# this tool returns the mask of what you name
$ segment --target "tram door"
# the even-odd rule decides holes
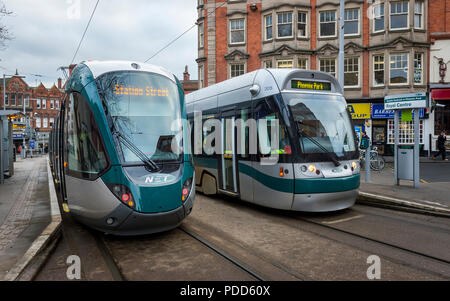
[[[220,167],[220,182],[219,186],[221,190],[233,194],[239,194],[238,183],[238,179],[236,143],[236,137],[235,124],[236,122],[235,109],[230,110],[224,111],[221,112],[222,146],[221,158]]]

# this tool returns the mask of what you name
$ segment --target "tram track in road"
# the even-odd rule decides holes
[[[266,281],[263,276],[262,276],[258,274],[247,266],[235,259],[230,255],[226,253],[222,250],[213,245],[212,243],[208,242],[202,238],[192,232],[188,230],[185,227],[181,226],[178,229],[194,239],[210,249],[227,260],[259,281]]]

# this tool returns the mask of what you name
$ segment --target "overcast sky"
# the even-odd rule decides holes
[[[24,79],[32,86],[42,81],[48,88],[56,82],[58,77],[63,77],[62,72],[56,70],[61,66],[69,66],[97,0],[1,0],[14,15],[0,19],[1,24],[7,26],[15,38],[8,43],[6,50],[0,51],[0,77],[5,73],[10,74],[16,70],[28,77]],[[74,63],[89,59],[100,60],[112,59],[145,61],[171,41],[194,24],[197,18],[197,0],[101,0]],[[182,79],[185,65],[189,66],[191,79],[197,79],[197,29],[195,28],[149,62],[166,68]],[[36,77],[31,74],[43,75],[43,77]],[[78,1],[81,9],[76,10]]]

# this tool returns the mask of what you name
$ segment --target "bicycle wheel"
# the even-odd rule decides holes
[[[378,163],[379,171],[383,170],[385,167],[385,162],[386,164],[384,157],[380,156],[378,156]]]
[[[377,153],[371,153],[370,156],[370,165],[371,169],[375,171],[379,171],[380,169],[380,162],[379,157]]]

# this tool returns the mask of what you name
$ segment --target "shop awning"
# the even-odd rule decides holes
[[[431,98],[434,100],[450,100],[450,89],[433,89],[431,92]]]

